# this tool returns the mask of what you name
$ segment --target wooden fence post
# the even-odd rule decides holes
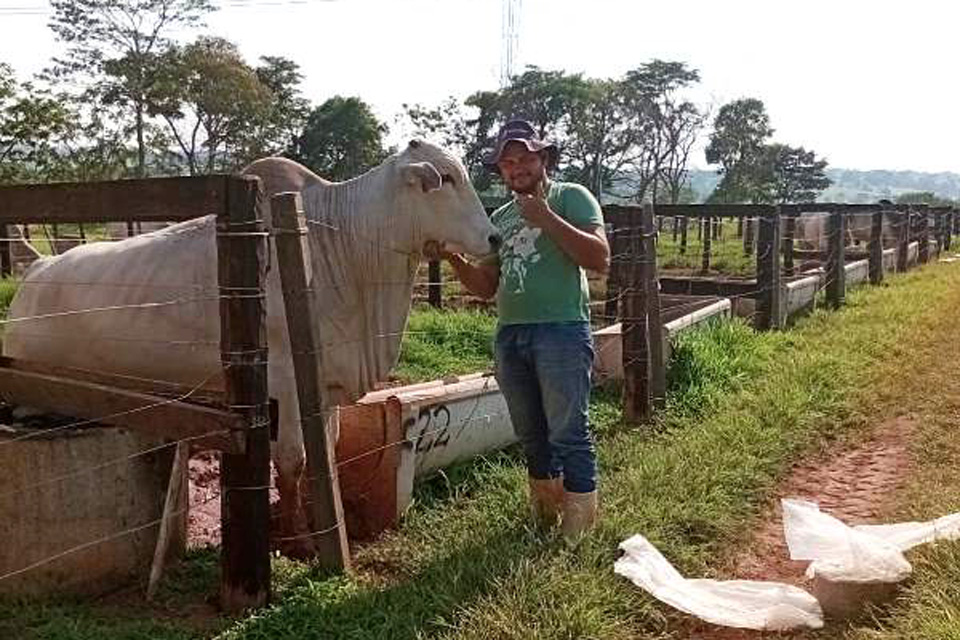
[[[218,278],[220,291],[221,356],[224,368],[226,402],[231,411],[244,416],[246,424],[246,452],[242,454],[223,454],[221,460],[222,551],[221,556],[220,599],[223,610],[235,613],[247,608],[265,606],[270,600],[269,494],[270,474],[269,405],[267,379],[266,291],[267,242],[262,219],[262,194],[258,178],[228,177],[226,211],[217,217]]]
[[[828,254],[826,275],[827,279],[826,288],[826,301],[829,308],[838,309],[843,306],[845,298],[845,214],[842,210],[828,214]]]
[[[743,252],[745,256],[752,254],[755,246],[755,220],[749,217],[744,219],[743,246]]]
[[[689,216],[683,216],[681,226],[681,237],[679,251],[680,254],[685,254],[688,244],[688,240]]]
[[[783,267],[785,275],[790,276],[795,275],[794,254],[794,250],[796,227],[796,216],[791,214],[781,218],[783,221],[783,230],[781,251],[782,253]]]
[[[302,207],[299,193],[283,193],[272,197],[271,208],[283,297],[296,383],[301,426],[307,459],[309,495],[308,510],[319,562],[323,567],[340,571],[350,567],[350,555],[336,466],[335,445],[327,431],[328,417],[335,414],[336,409],[324,406],[322,384],[319,374],[322,369],[322,339],[316,322],[315,301],[307,281],[302,240],[307,231],[299,225]]]
[[[659,281],[657,259],[657,238],[653,230],[654,208],[653,203],[646,203],[643,208],[642,223],[644,249],[642,265],[643,269],[644,299],[649,340],[650,368],[652,384],[652,397],[655,408],[663,408],[666,397],[666,366],[663,347],[663,328],[659,290]]]
[[[631,251],[628,234],[632,232],[624,224],[614,224],[609,234],[611,251],[610,268],[607,277],[604,310],[605,320],[610,324],[614,324],[621,315],[621,297],[626,279],[629,287],[629,276],[624,274],[629,270],[625,267],[628,257],[627,252]]]
[[[680,221],[680,217],[673,217],[672,234],[673,242],[677,244],[679,233]]]
[[[712,238],[715,242],[720,240],[720,230],[722,227],[722,218],[711,218],[712,222]]]
[[[948,213],[943,236],[943,251],[950,251],[950,249],[953,244],[953,230],[957,215],[956,209],[950,209],[950,212]]]
[[[780,303],[781,291],[780,250],[780,219],[779,206],[772,211],[762,213],[758,220],[759,226],[756,261],[757,279],[758,286],[755,325],[758,330],[769,330],[781,327],[781,307]]]
[[[650,380],[649,336],[647,329],[647,318],[644,312],[644,299],[642,263],[647,258],[644,254],[643,232],[641,222],[642,214],[635,206],[628,209],[625,231],[629,238],[629,260],[625,268],[621,333],[624,377],[623,411],[626,420],[633,425],[648,422],[652,415],[652,398]]]
[[[910,212],[902,211],[895,212],[896,226],[897,248],[896,261],[896,273],[903,273],[907,271],[909,262],[908,260],[910,229]]]
[[[435,308],[442,308],[442,284],[441,265],[440,261],[429,261],[428,266],[428,298],[429,304]]]
[[[942,210],[938,210],[935,215],[936,238],[938,255],[945,250],[946,240],[946,235],[945,231],[946,227],[947,215],[946,211]]]
[[[883,279],[883,249],[882,236],[884,213],[883,211],[877,211],[872,214],[871,221],[871,232],[868,249],[869,251],[869,279],[872,284],[877,285],[881,283]]]
[[[629,218],[631,259],[627,289],[624,294],[624,310],[621,334],[623,347],[624,389],[624,415],[629,422],[636,424],[650,421],[654,406],[660,406],[664,402],[666,381],[663,353],[662,326],[656,264],[656,249],[654,217],[652,204],[646,203],[641,210],[630,208]]]
[[[930,235],[929,212],[924,208],[919,215],[918,231],[919,251],[918,261],[922,264],[928,263],[930,259],[930,246],[929,248]]]
[[[0,274],[4,277],[12,275],[12,241],[9,224],[0,225],[0,252]]]
[[[702,272],[706,275],[710,270],[713,233],[713,222],[711,217],[703,217],[700,222],[704,228],[703,235]]]

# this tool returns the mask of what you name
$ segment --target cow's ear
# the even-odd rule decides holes
[[[406,183],[411,186],[419,186],[423,192],[427,192],[440,189],[442,185],[442,180],[440,175],[436,168],[429,162],[415,162],[403,165],[401,170]]]

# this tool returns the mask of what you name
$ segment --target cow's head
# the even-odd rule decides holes
[[[399,156],[397,166],[401,181],[402,199],[415,218],[415,225],[419,231],[418,242],[423,243],[432,241],[453,246],[473,255],[486,255],[496,250],[499,244],[499,237],[469,179],[463,164],[451,154],[425,141],[413,140]]]

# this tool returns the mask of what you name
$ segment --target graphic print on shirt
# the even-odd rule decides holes
[[[542,229],[529,227],[521,221],[517,221],[507,239],[502,250],[501,268],[503,272],[505,282],[511,288],[510,293],[523,293],[525,289],[525,280],[530,266],[538,262],[541,256],[536,247],[536,242],[542,233]],[[519,226],[519,230],[514,230]]]

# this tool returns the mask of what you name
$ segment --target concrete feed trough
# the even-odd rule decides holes
[[[661,317],[663,322],[664,358],[668,360],[671,353],[671,339],[682,331],[696,326],[712,318],[731,316],[731,303],[728,299],[711,296],[661,295]],[[621,323],[617,323],[594,332],[596,355],[593,374],[596,382],[623,378]]]
[[[155,549],[173,458],[173,447],[138,455],[163,443],[154,438],[115,428],[66,429],[45,434],[34,428],[0,426],[0,539],[0,595],[98,595],[148,576]],[[186,538],[186,514],[179,514],[173,528],[170,555],[182,553]]]

